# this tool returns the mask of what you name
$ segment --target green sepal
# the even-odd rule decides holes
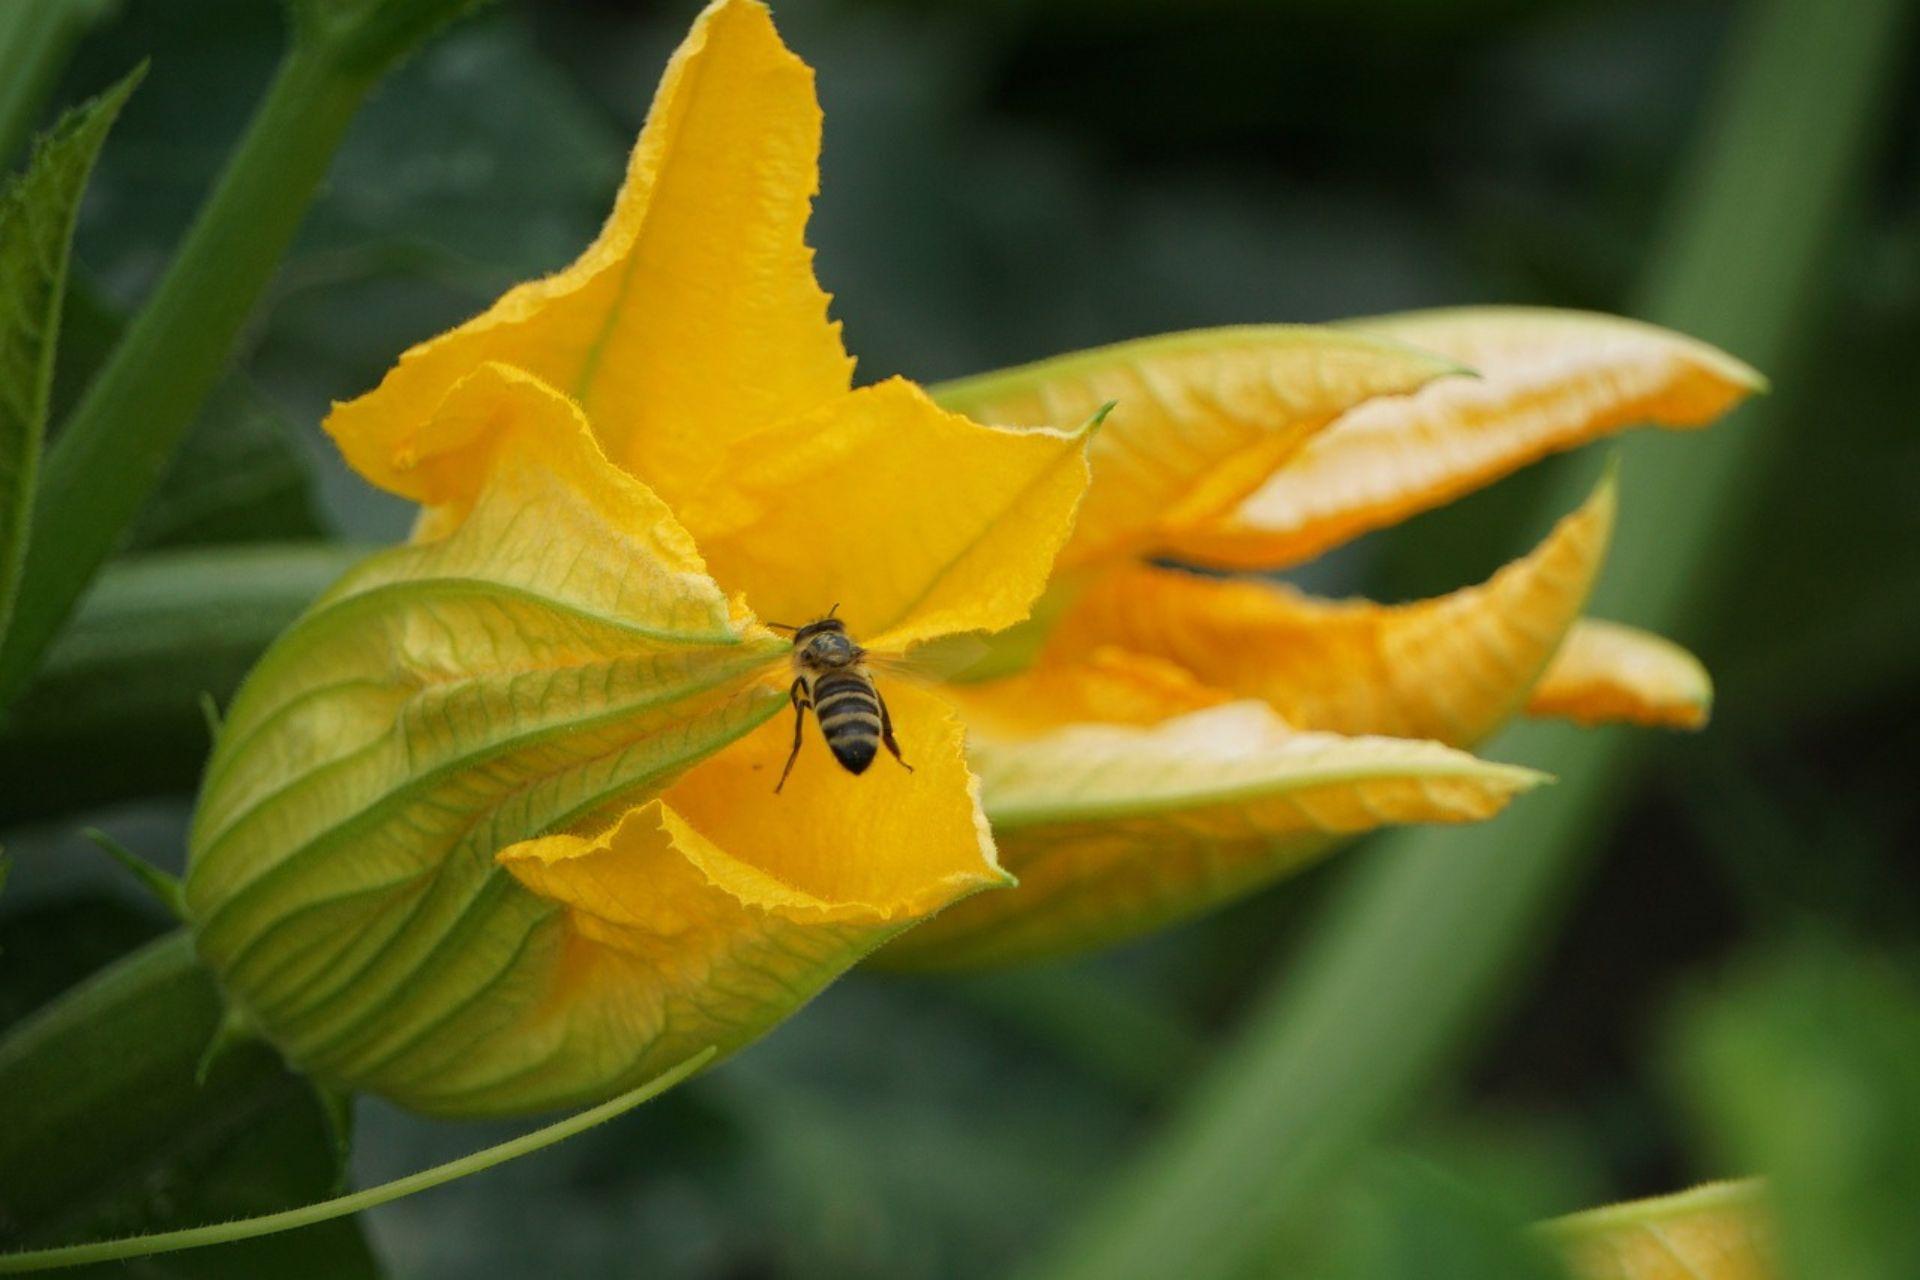
[[[221,1017],[202,1051],[196,1064],[194,1076],[196,1084],[204,1088],[220,1064],[238,1047],[258,1040],[258,1035],[241,1012],[229,1006],[223,1009]],[[324,1090],[317,1090],[324,1098]]]
[[[185,921],[184,894],[180,880],[144,859],[98,828],[83,829],[83,835],[117,862],[158,902],[177,920]]]

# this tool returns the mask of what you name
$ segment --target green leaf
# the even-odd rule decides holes
[[[223,707],[260,654],[325,587],[365,554],[364,549],[321,544],[293,544],[160,552],[125,559],[107,568],[31,685],[0,726],[0,775],[10,782],[0,793],[0,822],[16,822],[137,796],[192,789],[211,745],[200,698],[209,693]]]
[[[221,1002],[209,976],[194,963],[189,938],[178,932],[136,952],[0,1038],[0,1242],[9,1247],[48,1246],[110,1234],[163,1229],[282,1209],[325,1195],[337,1176],[336,1155],[325,1113],[310,1087],[260,1044],[246,1045],[220,1060],[204,1088],[194,1083],[194,1067],[221,1019]],[[352,1278],[379,1274],[354,1224],[342,1220],[312,1229],[294,1242],[227,1246],[164,1274],[201,1276],[296,1275]]]
[[[1920,1248],[1920,1050],[1920,991],[1887,963],[1815,951],[1741,975],[1718,999],[1698,1001],[1678,1037],[1677,1063],[1684,1091],[1712,1141],[1717,1163],[1764,1174],[1785,1274],[1805,1280],[1891,1280],[1911,1276]]]
[[[145,71],[137,69],[100,97],[67,113],[50,133],[37,144],[26,171],[0,191],[0,638],[7,632],[27,548],[73,232],[86,182],[114,119]]]

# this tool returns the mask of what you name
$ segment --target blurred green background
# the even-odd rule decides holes
[[[1744,5],[1666,0],[1058,0],[780,0],[782,34],[817,70],[828,125],[813,243],[864,381],[897,372],[928,381],[1146,333],[1233,322],[1325,320],[1436,305],[1515,301],[1636,313]],[[1347,1221],[1418,1223],[1395,1199],[1435,1178],[1486,1213],[1522,1220],[1749,1170],[1697,1138],[1671,1033],[1676,1008],[1743,957],[1834,952],[1898,975],[1920,956],[1920,145],[1920,76],[1903,46],[1859,184],[1794,316],[1766,412],[1773,435],[1739,517],[1716,529],[1715,588],[1691,603],[1686,632],[1720,684],[1716,721],[1703,735],[1654,741],[1602,848],[1565,881],[1479,1035],[1355,1175],[1366,1188],[1296,1222],[1274,1255],[1306,1260]],[[365,1230],[390,1273],[403,1276],[960,1277],[1003,1275],[1054,1239],[1160,1120],[1363,855],[1341,858],[1213,918],[1123,951],[1045,970],[945,982],[854,975],[738,1060],[625,1120],[504,1170],[372,1213]],[[361,115],[225,386],[135,531],[140,548],[326,536],[369,543],[401,535],[409,512],[350,477],[317,430],[327,403],[371,387],[402,348],[483,307],[504,285],[564,264],[595,231],[664,61],[695,4],[517,0],[463,22],[394,74]],[[138,681],[62,689],[60,661],[87,669],[71,642],[0,740],[0,832],[16,863],[0,911],[0,1027],[167,924],[77,833],[88,822],[174,867],[204,737],[168,703],[144,713]],[[152,71],[109,142],[83,211],[61,381],[68,394],[152,282],[273,68],[284,24],[265,0],[125,0],[83,36],[49,103],[74,102],[150,55]],[[1480,580],[1539,528],[1559,470],[1592,471],[1592,454],[1540,468],[1312,567],[1312,589],[1400,600]],[[364,1185],[470,1149],[491,1131],[432,1124],[362,1101],[353,1174]],[[1648,446],[1656,458],[1715,448],[1741,422]],[[1499,859],[1505,821],[1453,842],[1466,858]],[[245,663],[209,649],[209,687]],[[132,723],[104,746],[91,725]]]

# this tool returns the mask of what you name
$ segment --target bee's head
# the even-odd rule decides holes
[[[851,665],[860,655],[860,650],[847,633],[844,624],[831,615],[796,629],[794,637],[794,650],[797,660],[814,667],[835,668]]]

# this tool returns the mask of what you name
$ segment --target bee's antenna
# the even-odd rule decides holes
[[[828,618],[833,618],[837,612],[839,606],[839,602],[835,602],[826,616]]]
[[[770,629],[779,630],[790,632],[795,632],[799,629],[796,625],[769,621],[764,624]]]

